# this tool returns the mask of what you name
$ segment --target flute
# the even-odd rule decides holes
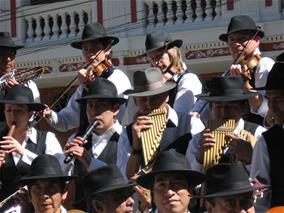
[[[8,136],[12,136],[12,134],[13,134],[16,127],[16,125],[17,124],[13,123],[12,124],[7,135]]]
[[[82,140],[85,141],[91,133],[93,130],[97,125],[97,120],[94,121],[89,125],[84,134],[82,137]],[[70,162],[73,159],[74,155],[72,152],[71,153],[70,152],[64,160],[64,164],[65,162],[66,164]]]

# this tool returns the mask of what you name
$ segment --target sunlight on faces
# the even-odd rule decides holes
[[[243,116],[245,112],[245,108],[244,103],[243,101],[234,101],[232,102],[211,102],[211,107],[212,115],[213,119],[225,119],[223,120],[229,119],[233,119],[237,121]]]
[[[89,123],[94,122],[92,121],[97,120],[97,125],[94,131],[99,135],[105,132],[105,131],[113,126],[115,122],[115,116],[118,114],[119,110],[119,104],[115,104],[110,101],[112,100],[104,99],[89,99],[91,100],[87,100],[86,108],[86,112]]]
[[[161,107],[165,108],[169,98],[168,96],[168,92],[166,92],[161,94],[150,96],[136,97],[132,97],[134,98],[135,105],[138,107],[138,111],[142,114],[146,114],[145,115],[151,112],[155,109],[161,108]]]
[[[37,180],[33,183],[30,189],[30,191],[31,201],[35,209],[35,213],[60,213],[60,208],[61,204],[67,196],[67,192],[64,192],[63,185],[64,185],[60,180],[55,178],[56,179]]]
[[[132,196],[134,192],[135,191],[131,188],[125,188],[127,189],[122,189],[106,192],[104,192],[96,196],[91,202],[93,209],[98,210],[94,212],[102,212],[106,213],[110,212],[119,213],[133,212],[134,202]]]
[[[19,129],[25,130],[27,129],[29,120],[33,114],[34,113],[30,111],[30,113],[28,110],[28,106],[23,104],[21,105],[9,104],[5,104],[4,112],[5,114],[6,122],[9,128],[11,127],[12,123],[16,123],[16,128]]]
[[[189,203],[190,201],[190,197],[189,186],[188,181],[183,174],[179,173],[173,174],[163,173],[165,174],[156,174],[153,189],[153,196],[154,202],[159,212],[160,213],[172,212],[181,213],[187,212]]]
[[[230,52],[233,58],[236,59],[243,50],[249,41],[249,45],[246,48],[244,54],[244,56],[246,56],[252,53],[259,45],[260,41],[260,37],[258,36],[254,37],[256,38],[252,40],[251,39],[254,35],[254,33],[249,31],[241,31],[243,32],[238,32],[230,33],[228,36],[228,44]]]
[[[150,52],[147,54],[149,59],[150,59],[150,62],[153,67],[157,67],[164,71],[170,66],[171,62],[169,55],[169,54],[162,49],[163,50],[158,50]]]
[[[82,45],[82,49],[83,55],[86,61],[87,62],[91,62],[89,61],[94,60],[94,65],[98,64],[103,61],[105,60],[106,56],[109,51],[110,50],[105,50],[105,47],[102,42],[96,41],[97,42],[91,41],[84,41]],[[96,58],[94,59],[91,58],[94,56],[96,56]]]
[[[272,113],[272,115],[276,123],[280,124],[284,124],[284,90],[267,90],[266,93],[266,97],[268,100],[268,106]]]

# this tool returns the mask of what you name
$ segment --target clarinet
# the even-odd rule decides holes
[[[94,121],[89,125],[84,134],[82,137],[82,140],[85,141],[91,133],[93,130],[97,125],[97,120]],[[67,157],[64,159],[64,163],[66,163],[66,164],[70,162],[74,157],[74,155],[71,151],[71,153],[69,153]]]

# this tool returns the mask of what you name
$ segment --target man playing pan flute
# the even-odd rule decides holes
[[[156,68],[149,68],[144,71],[136,71],[133,76],[134,88],[135,89],[127,91],[127,95],[132,96],[137,107],[138,111],[132,124],[128,125],[126,129],[123,130],[118,143],[118,147],[117,166],[121,169],[122,173],[126,174],[128,178],[131,178],[134,174],[138,172],[139,168],[145,164],[143,160],[143,154],[145,154],[145,150],[142,150],[142,138],[143,132],[152,128],[157,128],[157,126],[153,124],[155,121],[147,115],[155,109],[160,109],[164,110],[166,118],[165,119],[164,130],[156,137],[160,137],[159,146],[156,151],[161,150],[170,149],[172,148],[184,154],[190,137],[202,131],[204,127],[202,123],[198,118],[182,113],[177,112],[168,105],[167,103],[169,99],[169,92],[176,87],[176,83],[171,81],[164,81],[160,69]],[[156,135],[148,141],[155,141]],[[184,136],[184,138],[177,143],[174,142]]]
[[[209,90],[209,94],[202,94],[197,97],[199,98],[208,101],[212,112],[212,117],[213,121],[222,120],[232,120],[235,124],[230,131],[222,138],[216,139],[212,133],[212,129],[207,127],[202,133],[193,137],[187,150],[186,155],[190,163],[192,169],[199,170],[206,166],[203,160],[205,151],[216,148],[215,144],[223,142],[228,143],[227,150],[222,148],[224,150],[218,150],[218,152],[226,152],[226,154],[221,153],[220,158],[225,161],[230,160],[224,156],[232,156],[250,165],[251,160],[253,144],[250,143],[254,137],[258,138],[265,129],[259,125],[245,121],[242,118],[248,105],[248,99],[256,94],[255,92],[248,92],[244,91],[242,77],[232,76],[226,77],[218,77],[214,78],[208,83]],[[242,132],[246,133],[241,138],[245,140],[240,140],[240,136],[236,136]],[[242,131],[246,129],[246,132]]]

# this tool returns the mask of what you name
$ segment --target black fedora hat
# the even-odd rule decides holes
[[[37,156],[34,160],[33,160],[29,170],[29,174],[25,176],[20,179],[20,183],[23,185],[29,185],[33,183],[36,180],[50,179],[57,178],[61,179],[63,181],[68,181],[73,179],[77,177],[75,176],[68,176],[63,174],[60,164],[56,157],[52,155],[45,154]]]
[[[100,193],[129,188],[131,190],[132,188],[135,184],[126,180],[118,168],[114,165],[110,164],[110,165],[103,166],[90,172],[84,176],[82,180],[84,184],[85,192],[86,196],[88,197],[92,197]]]
[[[160,94],[170,90],[176,87],[176,83],[172,81],[164,81],[163,76],[160,69],[155,67],[150,67],[152,68],[149,68],[144,71],[138,71],[134,72],[133,77],[133,82],[134,88],[126,91],[123,93],[130,96],[150,96]]]
[[[168,174],[182,173],[186,178],[191,186],[195,186],[203,182],[204,180],[204,174],[201,172],[196,171],[192,170],[189,169],[189,164],[187,158],[183,155],[174,151],[170,150],[171,151],[164,151],[159,154],[153,165],[152,170],[150,173],[143,175],[140,176],[136,181],[138,184],[148,189],[152,189],[154,183],[155,177],[155,175],[159,174],[170,173]]]
[[[223,41],[227,42],[228,40],[228,35],[231,33],[242,31],[251,31],[257,33],[261,38],[264,37],[264,32],[261,30],[259,28],[251,17],[244,15],[238,15],[233,17],[232,17],[228,26],[227,33],[225,34],[221,34],[219,37],[220,40]]]
[[[162,50],[165,51],[174,47],[178,47],[178,48],[182,46],[183,41],[179,39],[175,40],[172,39],[169,33],[165,31],[159,30],[160,31],[155,31],[151,33],[146,35],[145,45],[146,51],[145,55],[150,52],[158,50]]]
[[[206,171],[205,178],[205,193],[202,197],[218,197],[239,194],[256,190],[261,188],[256,188],[252,187],[251,182],[250,184],[249,176],[243,164],[239,161],[235,163],[221,163],[211,167]]]
[[[207,82],[209,93],[204,94],[196,95],[197,98],[202,99],[208,101],[222,102],[223,101],[232,101],[245,100],[253,96],[257,95],[257,93],[255,92],[248,92],[243,89],[243,81],[241,77],[237,76],[227,76],[223,77],[216,77],[211,80],[211,81]]]
[[[0,105],[2,108],[4,104],[14,104],[21,105],[23,104],[28,106],[29,111],[40,111],[46,108],[45,105],[38,103],[34,102],[34,99],[33,94],[31,89],[27,87],[20,84],[16,84],[9,88],[5,96],[4,95],[4,99],[0,100]]]
[[[10,48],[19,49],[25,46],[22,45],[16,45],[12,39],[9,33],[10,32],[0,32],[0,47],[5,47]]]
[[[273,66],[268,75],[267,79],[266,84],[264,87],[256,88],[256,90],[284,90],[284,53],[282,53],[276,58],[276,62]]]
[[[125,99],[121,97],[118,96],[117,90],[114,84],[110,81],[104,78],[98,77],[96,77],[95,80],[90,83],[88,91],[86,95],[86,96],[83,97],[76,100],[78,103],[84,102],[89,99],[111,99],[111,100],[120,104],[124,103],[125,101]]]
[[[117,37],[111,36],[108,35],[106,30],[103,25],[102,25],[99,23],[90,23],[92,24],[88,24],[84,27],[82,35],[81,40],[76,42],[71,43],[71,46],[78,49],[82,49],[82,43],[86,41],[109,41],[111,45],[112,46],[118,43],[119,41],[119,39]]]

